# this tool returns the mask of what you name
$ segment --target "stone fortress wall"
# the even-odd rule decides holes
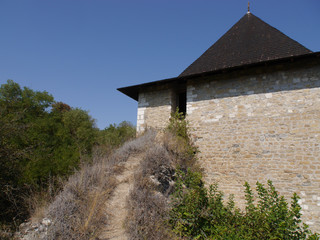
[[[159,87],[146,89],[145,92],[139,94],[137,116],[137,132],[143,132],[147,128],[163,129],[166,126],[171,115],[172,107],[174,101],[173,92],[170,87],[170,85],[164,85],[166,86]]]
[[[200,151],[199,156],[200,162],[205,171],[205,179],[207,183],[218,182],[220,189],[227,195],[232,193],[240,204],[244,202],[243,185],[247,180],[253,189],[257,180],[265,184],[268,179],[272,180],[277,190],[289,200],[295,191],[301,198],[300,202],[304,221],[309,224],[312,230],[320,231],[320,68],[319,64],[304,68],[296,67],[284,70],[275,68],[270,71],[266,71],[261,68],[250,72],[222,74],[190,81],[187,85],[187,116],[193,138]],[[139,98],[138,119],[137,127],[139,132],[147,127],[163,128],[167,124],[172,108],[173,91],[169,85],[160,89],[153,89],[140,94]]]

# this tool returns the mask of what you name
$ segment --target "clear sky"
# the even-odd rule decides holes
[[[124,120],[136,123],[137,102],[117,91],[116,88],[178,76],[183,70],[195,60],[247,12],[247,0],[104,0],[0,0],[0,85],[10,78],[22,86],[26,86],[35,90],[46,91],[53,95],[56,101],[61,101],[88,111],[96,119],[98,127],[102,129],[113,123],[119,123]],[[251,0],[251,12],[266,22],[313,51],[320,51],[320,0]]]

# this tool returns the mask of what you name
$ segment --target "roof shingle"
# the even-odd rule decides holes
[[[207,72],[248,64],[289,57],[294,56],[307,54],[312,52],[294,40],[290,38],[275,28],[266,23],[248,11],[228,32],[227,32],[215,43],[195,61],[180,74],[179,77]]]

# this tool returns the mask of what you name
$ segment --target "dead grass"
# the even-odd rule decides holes
[[[149,148],[138,170],[135,174],[134,183],[134,187],[130,193],[128,201],[128,209],[129,213],[126,224],[126,229],[131,240],[145,239],[160,240],[178,239],[178,237],[172,232],[168,222],[169,218],[170,204],[170,194],[174,191],[175,171],[178,168],[185,172],[188,168],[199,170],[194,153],[189,151],[197,150],[185,140],[177,137],[168,130],[157,135],[155,144]]]
[[[110,197],[117,183],[114,175],[121,173],[118,163],[126,162],[130,155],[144,151],[153,141],[155,134],[152,130],[140,137],[126,143],[113,154],[109,157],[95,156],[93,164],[89,165],[83,165],[80,170],[70,177],[63,190],[56,198],[54,202],[49,207],[47,211],[47,215],[54,223],[48,228],[47,240],[70,239],[78,240],[94,239],[98,236],[102,227],[108,223],[108,217],[104,211],[101,211],[105,203]]]
[[[50,240],[71,239],[77,240],[98,239],[102,229],[108,224],[109,217],[104,210],[106,201],[110,198],[117,184],[116,176],[122,173],[123,169],[123,164],[131,155],[146,152],[145,157],[142,161],[134,177],[134,186],[129,195],[128,202],[128,216],[125,226],[130,239],[150,239],[155,240],[176,239],[168,223],[168,216],[170,205],[170,194],[174,188],[175,169],[178,165],[186,169],[190,166],[194,166],[194,160],[190,155],[186,154],[187,149],[179,139],[176,139],[171,133],[165,133],[155,140],[155,131],[148,131],[146,134],[132,141],[126,143],[111,155],[107,157],[102,155],[97,150],[92,164],[83,165],[80,170],[70,177],[62,190],[45,212],[45,217],[47,217],[53,222],[49,227],[46,239]]]
[[[13,235],[12,228],[9,226],[0,224],[0,239],[3,240],[8,240],[13,239]]]
[[[168,223],[170,206],[170,194],[173,190],[175,177],[175,167],[180,166],[187,168],[195,164],[195,160],[186,154],[186,148],[182,142],[170,133],[167,132],[157,135],[157,141],[147,152],[138,170],[135,175],[134,182],[134,187],[130,193],[128,201],[129,214],[127,219],[126,228],[131,240],[140,239],[166,240],[175,238]]]
[[[186,171],[189,168],[195,171],[203,172],[197,160],[196,153],[200,152],[199,151],[194,145],[191,139],[189,143],[184,139],[176,136],[172,133],[169,131],[165,131],[161,136],[161,143],[172,156],[173,160],[173,167],[175,168],[179,167],[182,171]]]
[[[48,184],[48,187],[47,187],[40,189],[35,190],[35,189],[30,188],[28,195],[24,196],[25,201],[28,206],[28,211],[30,214],[31,218],[31,222],[35,223],[40,221],[45,217],[46,211],[50,203],[54,201],[55,196],[60,192],[64,183],[62,179],[50,179],[47,184]]]

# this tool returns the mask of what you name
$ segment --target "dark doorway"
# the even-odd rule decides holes
[[[182,112],[185,117],[186,115],[186,93],[185,91],[180,93],[179,93],[177,97],[177,106],[179,109],[179,111],[181,114]]]

